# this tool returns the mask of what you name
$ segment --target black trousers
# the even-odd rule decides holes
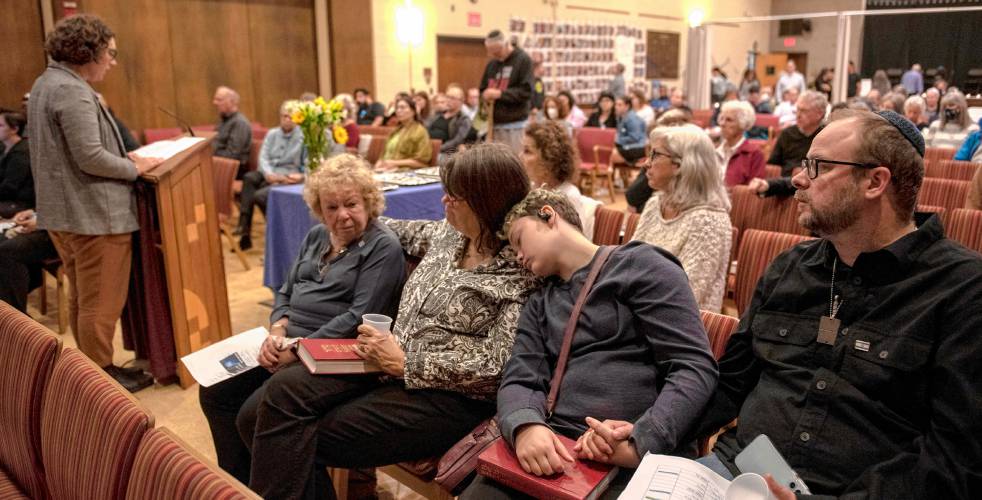
[[[236,427],[236,420],[240,410],[249,397],[271,377],[271,373],[263,367],[256,367],[235,377],[208,387],[199,387],[199,402],[208,422],[215,446],[218,463],[221,468],[244,484],[248,484],[251,461],[251,456]]]
[[[255,206],[259,206],[260,210],[265,214],[269,188],[270,184],[266,182],[264,174],[259,171],[250,171],[244,175],[243,182],[242,191],[240,195],[240,221],[243,231],[243,236],[249,236],[251,230],[253,211]]]
[[[0,298],[22,312],[26,312],[28,292],[40,284],[41,264],[44,260],[57,257],[57,252],[46,231],[38,230],[31,233],[19,235],[8,240],[0,234],[0,293]]]
[[[402,381],[387,381],[375,375],[354,375],[334,376],[312,375],[298,362],[276,372],[266,384],[247,401],[239,415],[238,426],[245,442],[250,443],[253,459],[249,486],[265,499],[333,499],[334,491],[324,467],[360,468],[380,466],[441,455],[482,421],[492,416],[495,410],[494,403],[471,399],[459,393],[437,390],[406,390]]]

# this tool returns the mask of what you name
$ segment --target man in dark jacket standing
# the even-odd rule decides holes
[[[532,95],[533,81],[532,62],[527,53],[511,44],[500,30],[493,30],[487,36],[485,44],[490,60],[487,65],[480,85],[482,104],[494,103],[493,120],[493,141],[506,144],[517,154],[521,151],[523,134],[529,113]]]

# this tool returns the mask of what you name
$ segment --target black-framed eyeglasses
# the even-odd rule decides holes
[[[864,164],[860,163],[843,161],[820,159],[814,159],[804,158],[801,162],[801,167],[805,169],[806,173],[810,179],[817,179],[822,164],[836,165],[851,166],[861,168],[875,168],[879,166],[878,164]]]
[[[670,154],[661,152],[653,149],[651,153],[648,158],[648,166],[652,163],[660,156],[672,159],[672,155]]]
[[[106,50],[108,54],[112,60],[116,60],[118,55],[118,50],[113,48],[110,48]]]

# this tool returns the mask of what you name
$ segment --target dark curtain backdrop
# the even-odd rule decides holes
[[[982,67],[982,11],[971,12],[924,14],[867,16],[864,21],[863,52],[861,73],[865,76],[870,76],[878,69],[902,68],[906,71],[913,63],[920,63],[925,70],[939,66],[945,66],[950,85],[964,85],[968,70]],[[926,77],[925,86],[932,85]],[[937,7],[939,5],[917,5]]]

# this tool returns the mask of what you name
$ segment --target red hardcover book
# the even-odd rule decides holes
[[[568,465],[563,473],[546,476],[536,476],[523,470],[513,449],[504,439],[499,439],[478,457],[478,473],[492,479],[501,484],[543,500],[592,500],[599,497],[608,487],[610,482],[617,473],[619,468],[611,465],[578,460]],[[575,442],[563,436],[558,436],[573,457],[577,456],[573,449]]]
[[[297,351],[298,357],[312,374],[351,374],[377,372],[381,371],[380,367],[376,364],[363,358],[356,352],[355,347],[359,344],[356,339],[305,339],[299,339]]]

